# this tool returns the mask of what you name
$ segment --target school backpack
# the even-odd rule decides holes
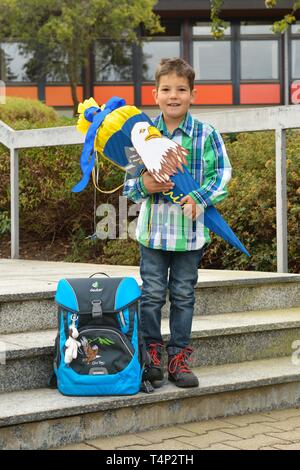
[[[146,392],[153,392],[150,382],[143,382],[142,376],[147,359],[146,349],[139,329],[139,309],[140,289],[135,279],[131,277],[109,277],[105,274],[108,277],[61,279],[58,284],[55,299],[58,306],[58,332],[55,343],[54,364],[54,374],[49,384],[56,386],[62,394],[73,396],[131,395],[142,390]]]

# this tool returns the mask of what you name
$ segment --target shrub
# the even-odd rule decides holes
[[[38,128],[49,127],[59,125],[59,116],[53,108],[49,107],[37,100],[7,97],[5,105],[0,105],[0,120],[1,120],[16,130],[32,128]]]
[[[230,269],[239,269],[265,271],[276,271],[276,205],[275,160],[275,139],[274,132],[236,133],[236,140],[232,142],[225,136],[226,147],[233,167],[233,177],[229,185],[229,197],[216,206],[247,248],[251,255],[249,259],[221,240],[213,236],[214,243],[211,244],[203,260],[203,267]],[[300,135],[299,131],[292,130],[287,132],[287,173],[288,181],[287,188],[288,196],[289,272],[299,272],[300,264],[300,256],[299,249],[300,243],[299,222],[300,218],[299,195],[300,178],[299,174],[300,156]]]
[[[91,183],[80,195],[71,192],[72,187],[81,177],[79,162],[82,146],[77,144],[72,146],[40,148],[36,149],[23,149],[19,151],[20,225],[20,243],[22,248],[22,239],[54,242],[58,238],[65,238],[70,244],[72,252],[69,256],[77,261],[84,256],[82,247],[76,249],[76,243],[86,247],[86,259],[91,259],[95,254],[94,244],[83,242],[84,238],[94,232],[94,190]],[[54,110],[36,101],[23,99],[8,99],[7,105],[0,106],[0,119],[15,128],[32,128],[74,124],[77,119],[60,118]],[[8,233],[9,228],[10,194],[10,167],[9,150],[0,145],[0,234]],[[99,183],[101,187],[109,189],[116,186],[122,182],[124,175],[105,160],[101,165]],[[97,195],[97,205],[107,200],[107,196]],[[117,201],[117,195],[109,196],[109,202]]]

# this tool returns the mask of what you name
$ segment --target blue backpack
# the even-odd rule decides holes
[[[141,390],[152,393],[153,389],[149,382],[143,382],[143,373],[147,358],[145,346],[139,328],[139,309],[140,289],[135,279],[130,277],[117,278],[103,277],[96,278],[85,278],[63,279],[59,281],[55,298],[58,308],[58,332],[55,343],[54,366],[54,373],[50,382],[51,386],[56,386],[62,394],[74,396],[125,395],[137,394]]]

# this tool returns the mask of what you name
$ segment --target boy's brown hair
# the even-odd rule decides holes
[[[181,77],[185,77],[188,81],[191,92],[194,88],[195,71],[187,62],[180,58],[166,58],[161,60],[156,70],[155,77],[156,85],[157,89],[159,87],[159,83],[161,76],[170,74],[174,73]]]

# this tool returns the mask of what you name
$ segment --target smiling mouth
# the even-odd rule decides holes
[[[177,107],[181,105],[178,103],[170,103],[172,104],[168,104],[168,106],[173,107]]]

